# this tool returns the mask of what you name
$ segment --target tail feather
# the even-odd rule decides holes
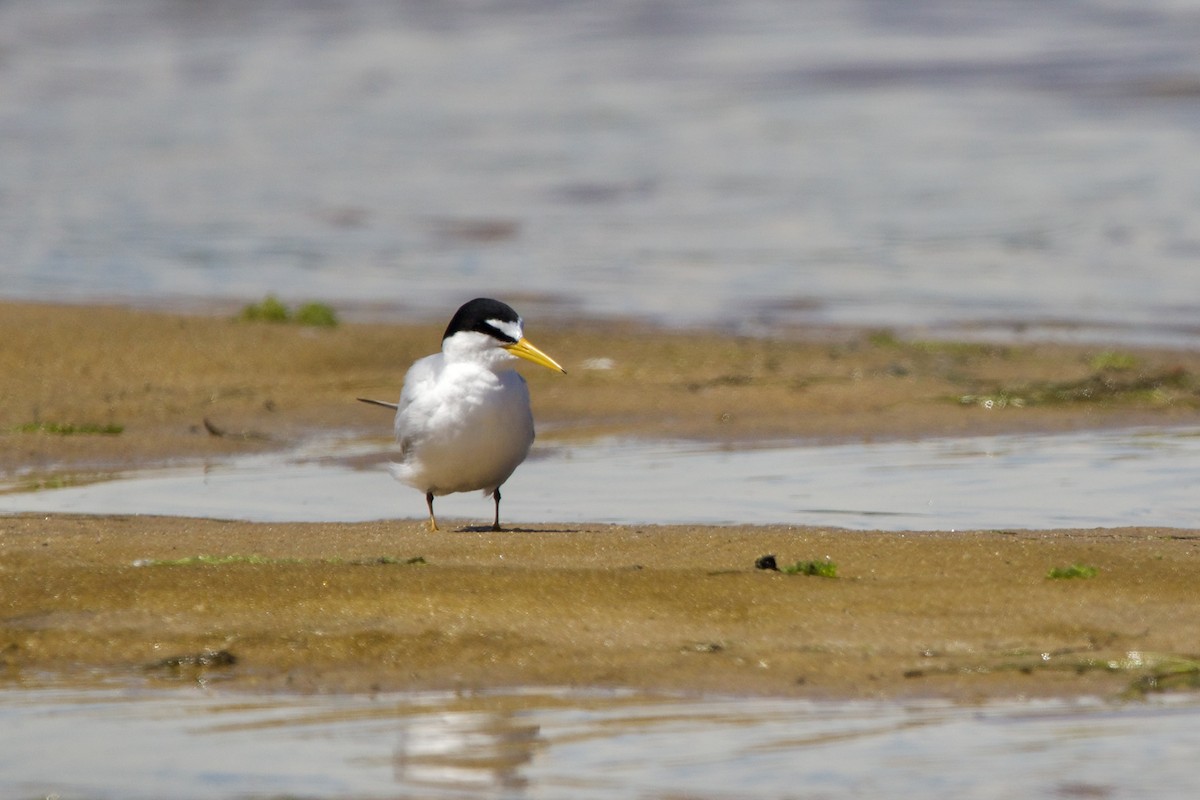
[[[358,397],[360,398],[355,398],[361,402],[362,402],[387,408],[394,410],[398,410],[398,404],[384,401]]]

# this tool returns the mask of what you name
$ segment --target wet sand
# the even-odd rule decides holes
[[[0,517],[0,668],[8,678],[99,669],[167,681],[222,680],[233,686],[323,691],[520,686],[624,686],[669,690],[816,696],[944,696],[965,699],[1020,695],[1118,694],[1194,681],[1200,629],[1200,531],[1148,529],[898,534],[778,527],[647,527],[538,525],[524,531],[428,533],[418,522],[288,525],[139,517]],[[536,320],[526,333],[570,370],[568,377],[527,369],[542,437],[687,436],[741,444],[772,436],[835,440],[1198,422],[1200,355],[1185,352],[903,342],[881,332],[822,331],[767,341],[612,324]],[[32,485],[139,466],[285,446],[326,430],[386,436],[387,414],[352,401],[355,396],[395,397],[406,364],[436,346],[441,326],[346,325],[330,330],[113,309],[1,304],[0,474]],[[781,564],[830,558],[839,568],[835,579],[756,570],[755,559],[769,553]],[[1047,571],[1075,563],[1096,567],[1096,577],[1052,580]]]
[[[1010,346],[948,342],[905,342],[879,331],[807,330],[772,339],[725,336],[707,331],[665,331],[631,323],[540,319],[528,321],[526,335],[568,369],[566,377],[528,364],[520,367],[530,384],[541,441],[604,435],[700,439],[738,444],[772,437],[835,441],[1067,430],[1142,424],[1194,424],[1200,420],[1200,352],[1049,345]],[[103,471],[288,446],[324,431],[388,437],[391,429],[389,412],[354,401],[359,396],[395,400],[410,362],[437,350],[444,325],[344,325],[331,329],[235,321],[235,308],[223,316],[165,314],[109,308],[0,303],[0,474]],[[90,431],[118,426],[120,435],[53,435],[36,428],[64,425]]]
[[[0,633],[0,661],[9,677],[94,668],[164,681],[213,680],[244,688],[313,691],[371,691],[419,688],[468,689],[537,685],[811,696],[945,696],[970,700],[1001,696],[1122,695],[1150,676],[1184,670],[1184,684],[1193,680],[1200,630],[1200,531],[1132,530],[886,534],[800,528],[543,526],[504,532],[448,531],[432,535],[417,522],[276,525],[166,518],[0,517],[0,548],[5,598]],[[830,559],[838,566],[835,578],[756,570],[754,561],[770,552],[780,564]],[[1100,570],[1093,578],[1049,579],[1049,569],[1082,563]]]

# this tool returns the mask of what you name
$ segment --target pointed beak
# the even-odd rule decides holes
[[[536,347],[526,339],[522,337],[518,342],[505,346],[505,350],[514,355],[545,367],[563,373],[567,372],[556,361]]]

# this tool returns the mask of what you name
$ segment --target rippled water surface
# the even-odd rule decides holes
[[[751,331],[786,323],[840,323],[1154,341],[1200,343],[1200,70],[1200,9],[1174,0],[1003,3],[744,0],[740,2],[392,2],[360,0],[338,3],[43,0],[0,4],[0,297],[193,303],[215,298],[258,299],[267,292],[439,318],[464,298],[487,292],[515,299],[532,319],[546,311],[641,315],[670,322],[732,324]]]
[[[550,798],[847,798],[874,797],[972,798],[1190,798],[1200,792],[1194,754],[1200,746],[1200,707],[1189,697],[1117,705],[1088,701],[1005,702],[980,707],[928,702],[893,703],[662,697],[596,692],[383,695],[372,697],[250,696],[202,688],[154,689],[103,686],[89,689],[49,687],[0,690],[0,793],[12,797],[113,798]]]

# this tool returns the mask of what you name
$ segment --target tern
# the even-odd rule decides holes
[[[438,531],[433,498],[452,493],[481,490],[495,499],[493,530],[501,531],[499,509],[501,497],[500,488],[527,456],[535,436],[529,393],[525,379],[508,365],[518,357],[565,374],[563,367],[524,338],[524,321],[511,306],[491,298],[477,298],[461,306],[450,320],[442,339],[441,352],[416,360],[406,374],[398,404],[363,398],[358,400],[395,409],[395,431],[401,458],[389,468],[396,479],[425,493],[431,530]]]

